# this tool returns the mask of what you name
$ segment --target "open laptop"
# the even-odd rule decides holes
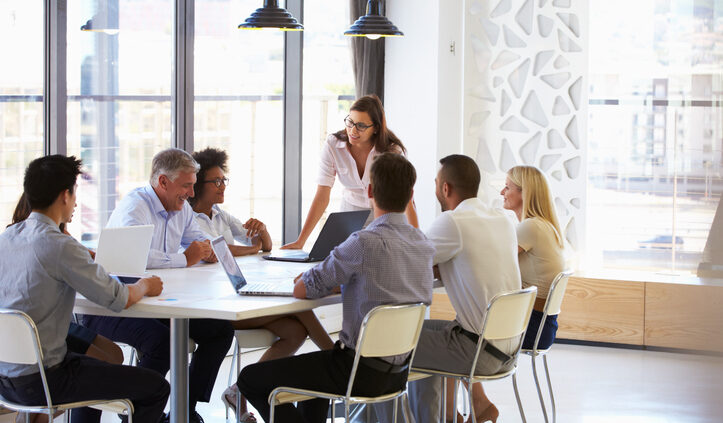
[[[154,225],[141,225],[139,226],[131,226],[106,228],[101,231],[96,252],[95,262],[100,265],[111,275],[131,277],[144,277],[154,229]]]
[[[223,236],[220,236],[211,241],[211,245],[216,256],[221,264],[237,294],[242,295],[281,296],[293,296],[293,291],[294,285],[293,280],[289,280],[272,282],[256,282],[248,283],[242,273],[236,261],[232,255]]]
[[[314,262],[324,260],[335,247],[343,242],[353,233],[361,229],[366,221],[371,211],[367,210],[353,211],[331,213],[325,223],[311,251],[308,253],[302,250],[276,250],[269,255],[264,256],[264,259],[270,260],[296,262]]]

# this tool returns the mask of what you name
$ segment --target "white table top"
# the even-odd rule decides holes
[[[149,318],[211,318],[227,320],[235,320],[309,310],[319,306],[341,302],[341,295],[336,295],[314,300],[300,300],[292,297],[270,296],[241,296],[236,294],[220,264],[199,264],[190,268],[166,269],[154,269],[147,271],[160,277],[164,283],[164,290],[159,297],[146,297],[129,308],[119,313],[113,312],[88,300],[79,294],[76,299],[75,312],[83,314]],[[264,261],[260,255],[237,257],[236,259],[247,281],[274,281],[291,280],[302,272],[314,266],[314,263],[300,263]]]

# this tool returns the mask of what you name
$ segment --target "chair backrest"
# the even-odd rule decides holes
[[[9,309],[0,309],[0,332],[6,340],[12,340],[9,342],[0,342],[0,361],[8,363],[21,364],[36,364],[42,361],[42,351],[40,345],[36,326],[32,320],[28,315],[21,311]]]
[[[416,346],[423,322],[427,306],[421,303],[416,304],[394,305],[379,306],[371,310],[366,316],[362,323],[357,345],[357,349],[362,357],[379,357],[403,354],[413,350]]]
[[[551,284],[547,300],[546,301],[544,313],[547,315],[557,315],[561,312],[561,307],[569,277],[573,274],[573,271],[565,270],[557,275]]]
[[[537,288],[533,286],[528,288],[520,290],[498,294],[491,300],[487,308],[483,329],[481,333],[481,338],[488,340],[504,339],[516,337],[524,333],[528,325],[535,299]]]

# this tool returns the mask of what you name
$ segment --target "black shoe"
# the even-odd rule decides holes
[[[189,412],[189,423],[204,423],[204,421],[202,417],[194,410]],[[164,417],[161,419],[161,423],[169,423],[170,421],[170,411],[169,413],[165,413]]]

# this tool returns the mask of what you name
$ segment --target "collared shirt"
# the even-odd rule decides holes
[[[19,310],[28,314],[36,324],[42,346],[43,363],[46,368],[60,363],[66,355],[66,340],[77,291],[93,302],[117,312],[123,310],[128,300],[128,288],[111,277],[101,266],[94,263],[87,249],[70,236],[63,234],[53,220],[42,214],[34,212],[24,221],[13,225],[0,234],[0,274],[2,278],[0,285],[0,307]],[[0,376],[14,377],[38,373],[37,365],[20,365],[0,363]],[[4,342],[12,342],[11,338]]]
[[[238,219],[227,212],[219,208],[217,204],[213,204],[211,211],[211,215],[210,219],[205,213],[196,213],[196,220],[201,230],[212,238],[223,236],[227,244],[233,245],[235,240],[244,245],[251,246],[253,241],[247,235],[247,230],[243,227],[243,223]]]
[[[343,321],[339,339],[348,347],[355,348],[361,324],[367,313],[378,305],[422,302],[427,304],[431,304],[433,275],[432,270],[433,246],[421,231],[408,224],[403,213],[388,213],[377,218],[365,229],[354,233],[345,241],[334,249],[324,261],[302,274],[308,298],[318,298],[331,294],[334,288],[342,285]]]
[[[199,227],[195,219],[195,213],[186,201],[181,211],[167,212],[157,195],[150,185],[135,189],[125,196],[116,207],[107,223],[107,227],[116,227],[146,225],[154,225],[154,231],[149,254],[147,268],[175,268],[187,266],[186,256],[179,250],[187,248],[194,241],[203,241],[209,238]]]
[[[489,208],[479,198],[470,198],[460,203],[454,210],[446,211],[436,218],[426,233],[436,249],[434,261],[438,266],[442,280],[457,316],[457,321],[465,330],[476,333],[480,333],[489,301],[497,294],[521,288],[520,274],[517,257],[517,242],[514,225],[501,210]]]
[[[373,147],[367,158],[363,175],[359,177],[356,163],[347,147],[347,142],[339,139],[331,133],[327,138],[323,146],[319,164],[320,168],[317,181],[318,185],[333,187],[337,175],[344,188],[343,195],[344,201],[358,208],[371,209],[371,203],[367,195],[367,189],[370,179],[370,168],[374,158],[378,153]]]

